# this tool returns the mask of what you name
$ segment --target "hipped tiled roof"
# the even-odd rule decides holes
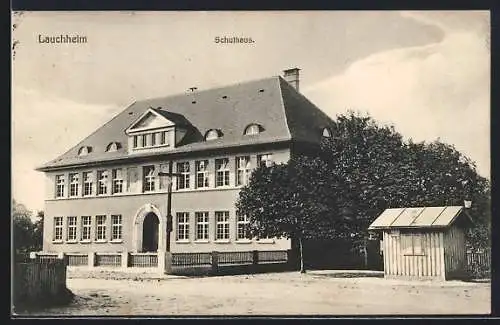
[[[131,125],[145,112],[151,108],[173,122],[180,125],[189,125],[190,131],[179,146],[154,153],[133,154],[134,157],[179,153],[285,141],[296,141],[310,143],[317,143],[321,140],[322,129],[332,122],[330,118],[279,76],[264,79],[247,82],[219,88],[159,98],[143,100],[135,102],[75,146],[57,158],[36,169],[44,171],[88,163],[98,163],[103,161],[125,159],[129,158],[127,136],[124,131]],[[260,124],[265,130],[259,134],[247,136],[243,134],[246,127],[252,123]],[[222,138],[205,142],[203,136],[210,129],[219,129],[224,133]],[[106,147],[111,142],[119,142],[122,146],[117,152],[106,152]],[[85,156],[78,156],[78,150],[83,146],[92,146],[92,152]]]

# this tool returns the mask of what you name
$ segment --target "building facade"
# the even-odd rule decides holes
[[[249,218],[237,215],[235,205],[240,189],[248,183],[252,171],[259,166],[286,162],[294,155],[305,154],[308,149],[318,145],[322,137],[330,135],[330,118],[298,92],[299,69],[290,69],[285,72],[286,80],[279,76],[203,91],[192,91],[184,94],[135,102],[64,154],[38,168],[46,174],[46,192],[43,251],[48,252],[80,253],[91,252],[154,252],[167,250],[167,207],[168,189],[171,184],[171,199],[172,229],[169,248],[171,252],[246,251],[255,250],[288,250],[292,244],[286,238],[246,239],[245,228]],[[174,177],[163,176],[170,170],[176,173]]]

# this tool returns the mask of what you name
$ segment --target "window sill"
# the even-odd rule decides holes
[[[76,240],[67,240],[66,243],[69,244],[75,244],[79,242]]]
[[[230,240],[228,239],[226,240],[215,240],[214,243],[219,244],[229,244],[230,242]]]
[[[91,240],[81,240],[80,243],[84,244],[91,243]]]
[[[194,243],[208,243],[211,241],[207,240],[195,240]]]
[[[102,243],[106,243],[109,241],[105,240],[96,240],[95,243],[101,244]]]
[[[191,242],[188,240],[176,240],[176,243],[181,244],[187,244]]]
[[[64,242],[61,240],[53,240],[52,243],[57,244],[61,244]]]
[[[252,242],[251,240],[239,239],[240,240],[236,240],[235,243],[238,244],[251,244]]]
[[[123,243],[123,240],[121,239],[113,239],[115,240],[111,240],[110,243]]]
[[[264,240],[261,240],[255,241],[259,244],[274,244],[275,242],[275,240],[273,239],[268,239]]]

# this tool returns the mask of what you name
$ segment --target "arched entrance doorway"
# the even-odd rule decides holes
[[[155,252],[158,250],[159,234],[159,225],[160,221],[158,217],[154,212],[149,212],[145,217],[143,222],[142,243],[142,252]]]

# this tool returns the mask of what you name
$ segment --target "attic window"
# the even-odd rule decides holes
[[[326,138],[330,138],[331,136],[331,132],[329,128],[325,127],[322,132],[322,136]]]
[[[261,126],[257,124],[250,124],[245,128],[244,135],[254,135],[258,134],[263,130],[262,126]]]
[[[106,149],[106,152],[114,152],[121,148],[121,147],[120,143],[116,142],[112,142],[109,144],[108,145]]]
[[[92,148],[88,146],[84,146],[79,149],[78,154],[80,156],[85,156],[89,154],[92,150]]]
[[[222,136],[222,132],[219,130],[215,129],[211,129],[207,131],[205,135],[205,140],[207,141],[216,139],[221,137]]]

